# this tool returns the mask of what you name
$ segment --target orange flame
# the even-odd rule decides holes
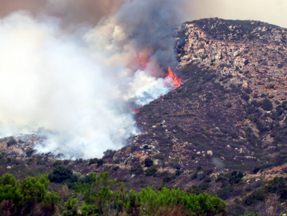
[[[135,110],[131,110],[135,113],[138,114],[139,112],[139,110],[137,109]]]
[[[174,89],[178,88],[181,84],[182,80],[183,81],[182,79],[177,77],[177,75],[173,73],[170,67],[168,69],[168,77],[173,80],[173,85],[175,86]]]
[[[135,58],[134,64],[138,66],[136,67],[140,67],[138,68],[143,70],[147,68],[149,60],[149,56],[144,52],[142,53],[134,53],[134,60]]]

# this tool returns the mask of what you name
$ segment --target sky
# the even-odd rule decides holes
[[[283,27],[287,27],[287,0],[188,0],[188,7],[186,7],[185,12],[186,16],[184,19],[189,20],[213,17],[217,17],[225,19],[255,20],[266,22],[277,25]]]

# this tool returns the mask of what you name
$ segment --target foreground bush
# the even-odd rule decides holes
[[[178,189],[174,189],[170,190],[164,187],[159,191],[155,191],[151,189],[143,189],[138,193],[132,190],[128,191],[124,189],[124,184],[115,180],[110,178],[108,172],[99,174],[91,173],[90,176],[92,183],[74,183],[75,191],[66,199],[59,199],[58,193],[54,192],[46,192],[50,182],[46,176],[41,176],[37,178],[28,177],[23,181],[17,181],[13,176],[8,174],[4,175],[0,178],[0,215],[57,215],[150,215],[223,215],[227,215],[225,202],[216,196],[211,196],[205,193],[197,195],[187,193]]]
[[[57,210],[56,204],[57,206],[59,199],[58,193],[53,192],[47,193],[49,182],[47,176],[33,177],[28,177],[23,181],[16,181],[15,177],[9,174],[4,174],[0,179],[0,215],[53,215]]]

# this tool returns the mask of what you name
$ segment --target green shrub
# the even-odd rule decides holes
[[[198,174],[199,173],[195,172],[191,174],[191,179],[196,179],[198,175]]]
[[[33,177],[27,177],[23,182],[16,181],[15,177],[9,174],[4,174],[0,179],[0,200],[1,204],[0,207],[0,211],[1,215],[36,215],[35,212],[37,212],[37,215],[54,215],[57,210],[56,205],[58,204],[59,196],[56,192],[52,192],[48,193],[49,179],[48,181],[47,176]]]
[[[96,164],[98,163],[99,159],[97,158],[93,158],[95,159],[90,159],[89,161],[89,165]]]
[[[17,140],[15,140],[12,136],[8,142],[7,143],[8,148],[9,146],[17,144]]]
[[[141,165],[139,165],[131,167],[130,172],[131,174],[135,174],[139,175],[144,173],[144,171]]]
[[[142,212],[146,215],[162,215],[162,210],[175,211],[179,210],[177,216],[184,212],[194,215],[227,215],[226,207],[226,203],[216,196],[211,196],[205,193],[197,195],[189,194],[179,189],[168,189],[163,187],[158,191],[150,189],[143,189],[139,192],[131,190],[129,191],[125,190],[123,183],[117,182],[113,179],[109,178],[108,172],[98,174],[92,172],[89,177],[92,179],[92,183],[75,183],[75,189],[77,193],[72,194],[66,199],[59,200],[59,195],[54,192],[47,193],[49,182],[46,175],[38,178],[30,177],[20,182],[10,175],[5,175],[0,178],[0,215],[64,215],[68,216],[75,215],[141,215]],[[145,182],[143,179],[138,182]],[[81,198],[80,201],[75,197]],[[56,209],[60,209],[59,213]]]
[[[203,190],[197,186],[194,185],[192,186],[191,187],[188,191],[190,193],[198,195],[198,194],[203,193]]]
[[[239,138],[238,134],[234,132],[234,133],[231,134],[231,137],[234,139],[239,139]]]
[[[119,166],[116,166],[112,168],[114,169],[112,170],[117,171],[119,168]]]
[[[201,171],[203,169],[202,166],[198,165],[200,166],[197,166],[197,171]]]
[[[148,176],[153,176],[157,173],[157,169],[155,167],[151,167],[145,170],[145,175]]]
[[[203,191],[207,190],[210,186],[210,184],[206,183],[202,182],[204,183],[199,184],[199,186],[198,187]]]
[[[58,160],[56,160],[53,164],[54,168],[56,166],[60,166],[62,163],[62,161]]]
[[[27,157],[30,157],[37,151],[31,148],[30,148],[26,150],[26,153]]]
[[[104,163],[103,159],[99,159],[97,162],[98,166],[102,166]]]
[[[244,100],[248,101],[250,98],[251,97],[247,94],[242,94],[242,96],[241,96]]]
[[[248,205],[249,206],[256,203],[264,201],[266,198],[266,196],[263,190],[255,190],[253,193],[246,197],[245,202],[244,200],[244,204]]]
[[[64,160],[63,163],[66,167],[70,162],[70,160]]]
[[[268,185],[265,187],[265,191],[269,193],[279,193],[280,195],[280,201],[283,202],[287,200],[287,189],[286,178],[280,177],[276,177],[271,181],[270,181]]]
[[[240,170],[240,172],[236,171],[234,171],[230,174],[229,183],[231,184],[235,184],[239,183],[242,179],[244,175]]]
[[[217,192],[218,197],[222,198],[221,199],[225,200],[231,197],[232,195],[233,190],[234,192],[234,188],[231,186],[227,186],[229,187],[225,187],[221,189]]]
[[[60,166],[53,170],[53,171],[48,177],[51,182],[57,183],[61,183],[66,180],[70,179],[72,177],[73,173],[71,169]]]
[[[149,167],[153,166],[153,160],[150,158],[146,158],[144,162],[145,166],[145,167]]]
[[[165,176],[163,180],[163,183],[167,183],[173,180],[173,178],[169,176]]]
[[[262,104],[262,108],[267,111],[271,111],[273,108],[272,102],[268,99],[267,98],[263,100]]]

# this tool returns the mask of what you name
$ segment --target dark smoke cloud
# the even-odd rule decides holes
[[[183,18],[182,7],[186,1],[181,0],[177,1],[173,0],[148,0],[144,1],[140,0],[132,0],[126,1],[117,14],[117,22],[124,30],[127,35],[129,40],[134,40],[135,44],[135,49],[139,52],[145,49],[150,50],[150,57],[160,65],[158,66],[166,72],[168,66],[174,68],[177,64],[176,57],[174,53],[174,42],[172,36],[173,27],[181,22]]]

